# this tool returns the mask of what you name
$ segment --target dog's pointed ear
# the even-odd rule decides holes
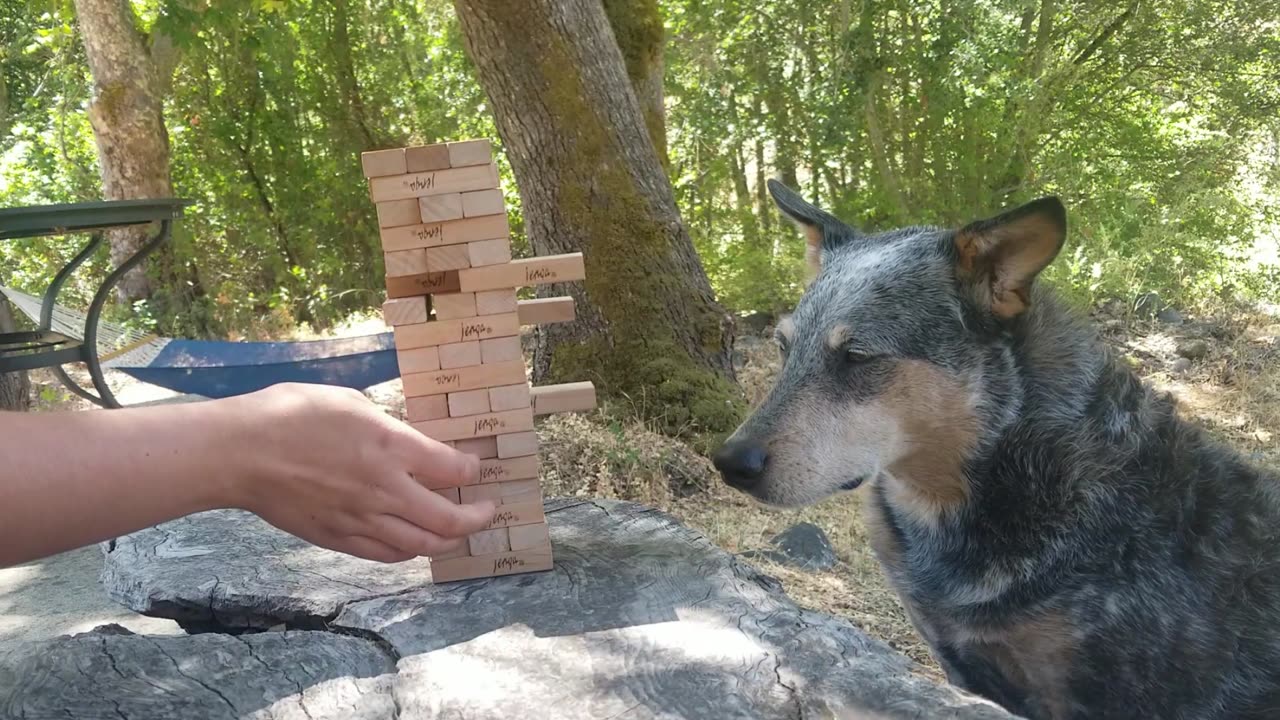
[[[1026,310],[1030,302],[1030,290],[1035,279],[1056,257],[1064,245],[1067,225],[1065,207],[1057,197],[1044,197],[993,217],[971,223],[957,231],[954,242],[957,253],[957,268],[959,276],[973,285],[980,299],[998,316],[1010,319]]]
[[[777,180],[769,179],[766,184],[769,191],[780,211],[802,230],[806,238],[806,261],[808,266],[810,279],[818,274],[821,269],[824,247],[829,248],[842,239],[855,236],[856,232],[832,215],[816,207],[799,196],[796,192]]]

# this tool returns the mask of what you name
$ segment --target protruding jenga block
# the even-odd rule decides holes
[[[534,387],[531,391],[534,413],[540,415],[563,412],[587,411],[596,407],[595,388],[591,382],[577,382]]]
[[[418,199],[420,207],[421,221],[425,223],[430,223],[461,219],[463,215],[462,195],[458,193],[451,193],[442,195],[427,196]]]
[[[526,369],[522,360],[517,362],[482,365],[406,375],[401,375],[405,397],[414,397],[446,394],[450,392],[487,388],[497,385],[511,384],[526,381]]]
[[[465,341],[446,345],[439,346],[441,369],[444,370],[481,365],[480,341]]]
[[[547,546],[550,544],[548,525],[544,523],[519,526],[508,528],[510,548],[514,551],[518,551]]]
[[[486,389],[473,390],[447,394],[448,415],[452,417],[460,417],[483,414],[490,412],[490,406],[488,393]]]
[[[427,251],[422,249],[409,250],[384,253],[385,276],[390,277],[401,277],[419,275],[428,272],[427,259]]]
[[[553,568],[552,552],[550,546],[525,550],[473,557],[432,560],[431,564],[432,580],[435,584],[479,578],[548,571]]]
[[[469,544],[467,540],[463,539],[458,546],[450,550],[435,554],[430,556],[433,565],[438,561],[460,559],[470,559]]]
[[[384,302],[382,309],[383,313],[384,323],[390,327],[427,322],[429,309],[427,297],[423,296],[405,298],[389,299]]]
[[[475,533],[467,538],[471,556],[480,556],[505,552],[510,550],[509,539],[509,529],[504,527]]]
[[[531,391],[528,382],[524,382],[509,385],[492,387],[489,388],[491,410],[502,411],[531,407],[532,403]]]
[[[432,305],[438,320],[448,320],[475,317],[478,313],[476,293],[447,293],[445,294],[435,294],[432,298]]]
[[[542,500],[531,502],[501,505],[495,513],[487,529],[498,527],[511,527],[545,522],[545,515]]]
[[[489,164],[492,160],[492,152],[490,140],[485,139],[472,140],[452,142],[448,143],[449,158],[451,167],[455,168]]]
[[[417,173],[448,169],[450,166],[448,149],[446,142],[428,145],[405,148],[406,172],[411,173]]]
[[[457,272],[439,273],[427,273],[419,275],[397,278],[386,278],[387,297],[394,298],[409,297],[423,295],[434,292],[458,292]]]
[[[459,270],[459,284],[462,291],[472,292],[580,280],[586,275],[581,252],[559,255],[515,260],[505,264]]]
[[[365,152],[361,155],[362,170],[365,177],[369,178],[404,174],[407,172],[406,155],[404,148],[391,149]]]
[[[481,361],[485,363],[507,362],[524,358],[520,338],[513,336],[512,337],[494,338],[480,341]]]
[[[506,482],[524,479],[535,479],[539,477],[540,465],[540,460],[537,455],[523,456],[508,459],[496,458],[496,438],[485,438],[494,441],[495,457],[481,460],[479,483],[484,484],[496,482]]]
[[[503,193],[500,189],[493,189],[469,192],[461,194],[463,217],[475,217],[505,213],[505,205]]]
[[[446,395],[435,395],[431,396],[410,397],[405,399],[407,419],[411,422],[422,422],[441,419],[449,417],[449,409]]]
[[[467,192],[498,187],[499,181],[496,165],[490,164],[419,173],[373,178],[369,180],[371,197],[375,203],[434,195]]]
[[[404,350],[397,350],[397,358],[399,370],[401,375],[435,371],[440,369],[439,361],[438,348],[433,346]]]
[[[501,264],[510,262],[512,257],[509,238],[495,239],[472,242],[467,245],[470,263],[470,267],[478,267]]]
[[[484,500],[492,500],[500,504],[524,504],[542,501],[537,479],[526,479],[522,480],[471,485],[460,489],[461,503],[472,503]]]
[[[473,416],[412,423],[413,428],[434,439],[443,441],[490,436],[533,429],[533,414],[530,408],[525,409],[490,413]]]
[[[421,220],[418,202],[415,198],[406,200],[396,200],[376,203],[376,209],[378,221],[380,228],[390,228],[420,224]]]
[[[482,315],[517,312],[519,308],[516,290],[495,290],[475,293],[476,307],[477,314]],[[525,322],[522,315],[521,324],[530,324]]]
[[[443,488],[432,490],[434,492],[440,495],[454,504],[460,504],[460,488],[456,487],[451,487],[449,488]]]
[[[496,436],[498,458],[503,459],[536,455],[538,451],[538,438],[535,431],[520,432]]]
[[[476,456],[481,460],[481,475],[483,478],[485,462],[497,457],[496,442],[496,437],[484,437],[456,441],[452,444],[458,451]]]
[[[575,318],[575,303],[572,297],[562,296],[556,297],[521,300],[518,304],[518,309],[521,325],[535,325],[565,322],[572,322]],[[477,293],[478,296],[484,293]]]
[[[457,270],[470,267],[470,256],[467,245],[451,245],[426,249],[428,265],[432,272],[438,272],[450,270]]]

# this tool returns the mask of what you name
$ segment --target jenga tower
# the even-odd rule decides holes
[[[481,473],[475,485],[431,488],[455,503],[490,497],[500,504],[488,529],[470,536],[466,545],[449,554],[430,558],[434,582],[550,570],[553,560],[539,479],[539,451],[533,416],[594,408],[596,391],[590,382],[532,388],[528,380],[519,334],[521,326],[573,320],[575,306],[571,297],[517,301],[517,287],[580,280],[585,276],[581,253],[512,261],[506,210],[489,141],[482,139],[363,153],[362,164],[377,211],[386,270],[387,300],[383,308],[385,322],[393,328],[408,422],[418,431],[481,458]]]

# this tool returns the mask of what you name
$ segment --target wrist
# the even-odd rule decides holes
[[[208,502],[215,508],[226,508],[254,511],[256,504],[254,499],[259,480],[265,476],[266,453],[262,450],[269,442],[264,437],[264,423],[252,421],[255,412],[253,400],[254,394],[207,401],[211,404],[208,427],[209,437],[208,450],[210,457],[207,462],[217,471],[210,473]]]

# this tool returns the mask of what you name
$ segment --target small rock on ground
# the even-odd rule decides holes
[[[807,570],[824,570],[832,567],[838,562],[834,550],[824,531],[811,523],[804,522],[794,525],[773,538],[771,542],[775,549],[744,553],[746,557],[763,557],[780,564]]]
[[[1178,326],[1183,323],[1184,319],[1180,312],[1172,308],[1166,308],[1159,312],[1156,316],[1158,320],[1166,324]]]
[[[1190,360],[1196,360],[1204,358],[1209,353],[1209,348],[1206,341],[1198,339],[1194,339],[1179,343],[1176,349],[1178,355],[1183,358]]]

